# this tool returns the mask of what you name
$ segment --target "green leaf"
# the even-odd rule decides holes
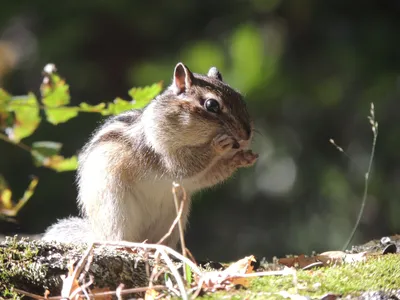
[[[48,107],[58,107],[66,105],[70,103],[69,87],[57,74],[52,74],[45,78],[41,86],[42,100],[43,104]]]
[[[133,106],[130,108],[139,109],[144,107],[160,93],[162,89],[162,82],[160,82],[152,85],[141,88],[134,88],[130,89],[128,93],[132,98],[134,101]]]
[[[32,145],[32,150],[39,152],[43,155],[46,156],[50,156],[55,155],[59,153],[62,147],[62,143],[55,142],[51,141],[41,141],[37,142],[34,142]]]
[[[8,103],[11,101],[12,97],[11,95],[7,93],[4,89],[0,88],[0,130],[5,129],[7,126],[7,119],[11,118],[10,117],[10,112],[8,111],[7,110]]]
[[[43,166],[46,162],[47,158],[47,156],[37,151],[31,151],[31,153],[33,160],[34,165],[37,167]]]
[[[87,112],[100,112],[100,113],[104,110],[105,110],[106,105],[105,103],[101,103],[97,105],[91,105],[84,102],[80,103],[80,111]]]
[[[78,165],[78,161],[77,156],[73,156],[69,158],[65,158],[62,156],[51,156],[49,160],[47,165],[44,165],[47,167],[57,171],[57,172],[72,171],[76,170]]]
[[[46,108],[45,109],[47,121],[55,125],[65,122],[77,116],[79,108],[75,107],[66,107],[65,105],[70,104],[70,100],[69,87],[67,83],[56,74],[52,73],[53,74],[47,74],[44,78],[40,88],[42,96],[42,101]]]
[[[43,166],[55,170],[59,172],[76,170],[78,162],[77,161],[77,157],[73,156],[69,158],[65,158],[57,153],[59,153],[63,144],[49,141],[40,141],[32,144],[32,149],[31,153],[35,166]]]
[[[113,102],[114,103],[109,103],[108,106],[107,111],[103,112],[106,114],[111,114],[116,115],[133,108],[134,104],[132,101],[128,101],[120,98],[116,98]]]
[[[7,103],[11,100],[12,96],[5,91],[4,89],[0,88],[0,109],[3,106],[7,105]]]
[[[45,109],[46,117],[47,121],[54,125],[65,122],[77,116],[79,111],[79,108],[75,107],[58,107],[56,108],[47,108]]]
[[[15,120],[14,125],[12,129],[8,134],[9,138],[17,142],[26,137],[30,136],[37,128],[41,120],[39,113],[40,109],[39,108],[38,101],[33,93],[29,93],[27,96],[23,96],[13,97],[11,101],[8,104],[7,109],[15,113]]]
[[[46,165],[48,162],[49,157],[56,155],[59,153],[62,147],[62,144],[57,142],[47,141],[38,141],[40,142],[35,142],[32,144],[32,148],[31,153],[35,166],[39,167],[40,166]]]

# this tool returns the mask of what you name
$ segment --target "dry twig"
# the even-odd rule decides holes
[[[168,231],[157,243],[158,244],[162,244],[172,233],[178,222],[181,223],[181,218],[184,206],[186,199],[186,193],[185,193],[180,205],[179,210],[177,207],[177,201],[176,197],[175,188],[176,188],[175,183],[173,183],[174,185],[172,190],[173,192],[175,205],[177,209],[177,216],[174,220],[171,226]],[[182,190],[184,191],[183,187]]]

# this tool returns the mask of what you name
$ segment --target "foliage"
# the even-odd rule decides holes
[[[124,111],[143,108],[152,99],[159,94],[163,85],[159,83],[140,88],[133,88],[128,92],[132,100],[124,100],[118,97],[112,102],[93,105],[83,102],[78,106],[70,106],[70,97],[69,86],[56,71],[55,65],[49,64],[44,67],[43,81],[40,87],[41,97],[39,101],[32,91],[24,96],[13,96],[3,89],[0,89],[0,135],[0,139],[13,144],[29,152],[36,167],[45,167],[59,172],[72,171],[77,168],[78,159],[76,155],[66,158],[60,154],[62,147],[62,143],[50,141],[34,141],[30,146],[20,141],[34,134],[42,120],[40,113],[41,109],[45,114],[45,120],[51,124],[56,125],[67,122],[73,118],[77,117],[80,112],[97,113],[105,116],[118,114]],[[21,199],[16,204],[12,200],[12,193],[4,178],[0,176],[0,214],[9,217],[15,217],[20,210],[32,195],[38,182],[38,178],[33,178],[28,188]]]

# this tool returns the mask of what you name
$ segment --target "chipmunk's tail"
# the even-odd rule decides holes
[[[50,226],[45,232],[41,240],[48,241],[55,241],[69,243],[80,243],[84,242],[86,243],[91,241],[93,237],[90,229],[90,225],[88,220],[82,218],[76,217],[70,217],[70,218],[58,220],[58,222]]]

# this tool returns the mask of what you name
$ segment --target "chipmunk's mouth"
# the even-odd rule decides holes
[[[236,142],[232,145],[232,149],[240,149],[241,146],[239,142],[238,141],[234,141]]]

